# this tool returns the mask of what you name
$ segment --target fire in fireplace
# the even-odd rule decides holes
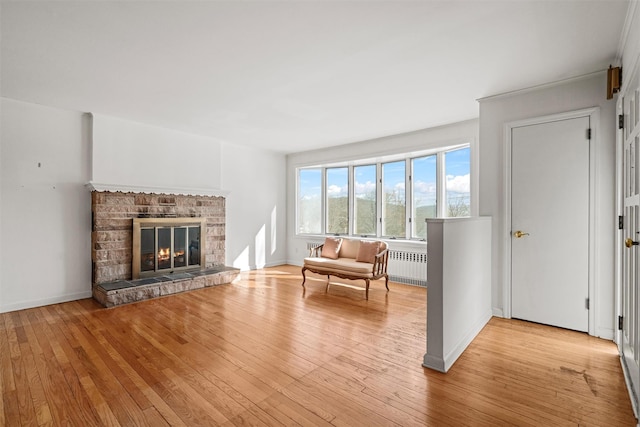
[[[205,241],[206,219],[202,218],[133,218],[133,239],[132,272],[133,279],[162,275],[175,272],[202,269],[205,265]]]

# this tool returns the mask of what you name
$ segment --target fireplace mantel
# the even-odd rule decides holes
[[[90,191],[105,192],[142,193],[145,194],[169,194],[193,196],[215,196],[228,197],[229,191],[213,188],[200,188],[178,187],[161,187],[134,185],[99,183],[91,181],[85,185]]]

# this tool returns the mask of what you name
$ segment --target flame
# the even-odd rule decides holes
[[[158,261],[165,261],[169,259],[170,255],[170,249],[168,248],[160,248],[158,254]]]
[[[175,257],[183,256],[185,253],[185,251],[184,250],[180,251],[176,251],[174,254],[174,258]]]

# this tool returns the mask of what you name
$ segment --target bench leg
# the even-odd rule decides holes
[[[389,279],[388,275],[385,275],[385,285],[388,292],[389,290],[388,283]]]
[[[330,283],[330,275],[327,275],[327,281],[325,291],[326,294],[328,292],[328,288]]]
[[[304,285],[306,280],[305,270],[308,268],[304,267],[302,269],[303,280],[302,285],[302,286],[304,289]]]
[[[370,281],[367,277],[367,279],[365,279],[366,284],[366,288],[365,292],[366,300],[368,300],[368,295],[370,283]]]

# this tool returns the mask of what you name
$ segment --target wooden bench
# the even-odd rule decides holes
[[[314,273],[328,276],[326,290],[328,290],[330,276],[351,280],[364,280],[366,284],[365,291],[366,300],[368,297],[368,293],[371,280],[385,278],[385,286],[388,292],[388,276],[387,272],[388,254],[388,247],[385,241],[371,241],[351,239],[327,238],[324,244],[311,248],[309,257],[305,258],[302,270],[303,280],[302,284],[303,288],[306,280],[305,271],[309,270]]]

